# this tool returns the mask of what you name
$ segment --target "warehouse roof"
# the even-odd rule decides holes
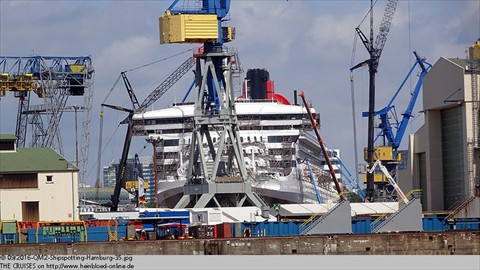
[[[18,138],[13,134],[0,134],[0,140],[15,140]]]
[[[318,213],[322,214],[327,212],[331,208],[336,204],[334,203],[330,203],[328,204],[281,204],[280,214],[285,217],[296,216],[310,216],[314,214]],[[376,215],[381,214],[392,213],[398,210],[398,202],[376,202],[374,203],[350,203],[351,209],[351,216],[366,215]]]
[[[54,150],[50,148],[18,148],[16,151],[0,152],[0,173],[14,173],[37,172],[64,171],[79,171],[76,167]]]

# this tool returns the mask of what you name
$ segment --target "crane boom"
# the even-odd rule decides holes
[[[351,187],[353,192],[354,192],[363,200],[365,200],[366,196],[362,189],[360,188],[356,179],[352,176],[350,172],[347,168],[343,162],[340,158],[341,157],[336,157],[339,164],[342,169],[342,174],[347,181],[347,182],[350,186]]]
[[[409,121],[413,116],[413,109],[414,107],[423,83],[423,79],[428,72],[431,66],[424,58],[420,58],[418,54],[414,50],[414,54],[416,58],[416,62],[412,67],[387,106],[381,110],[375,113],[375,115],[379,115],[381,122],[378,127],[382,129],[379,136],[384,136],[389,146],[393,147],[394,153],[399,148],[408,125]],[[417,65],[422,69],[414,90],[411,95],[411,98],[407,107],[404,113],[401,121],[394,123],[397,127],[397,131],[394,135],[392,125],[389,120],[388,114],[395,107],[392,105],[399,93]],[[396,115],[394,115],[394,116],[396,120]]]
[[[194,57],[190,57],[184,62],[165,80],[139,105],[135,92],[128,79],[125,72],[121,72],[121,76],[124,82],[127,92],[132,103],[133,109],[129,109],[117,106],[102,104],[100,135],[103,131],[103,106],[117,110],[128,112],[129,114],[120,124],[127,124],[127,129],[122,153],[119,164],[114,192],[111,198],[111,202],[107,205],[111,211],[117,211],[120,198],[120,193],[125,183],[125,173],[128,154],[134,131],[134,126],[133,115],[136,113],[142,112],[161,97],[165,93],[184,75],[191,69],[195,62]],[[101,140],[100,138],[99,156],[101,152]],[[115,85],[118,81],[118,78],[115,83]]]
[[[195,58],[190,57],[185,61],[174,71],[155,89],[152,92],[142,103],[139,107],[137,111],[143,111],[147,109],[151,105],[155,102],[167,91],[177,82],[194,66],[195,62]]]
[[[389,0],[385,9],[384,15],[381,22],[379,32],[375,44],[373,44],[373,1],[371,1],[370,36],[368,40],[358,26],[356,30],[368,52],[370,57],[369,59],[351,68],[351,71],[367,63],[369,67],[369,95],[368,118],[367,164],[368,168],[373,168],[373,163],[375,151],[374,147],[375,103],[375,77],[378,69],[379,59],[385,45],[387,36],[390,30],[391,23],[395,12],[398,0]],[[367,172],[367,198],[370,202],[374,200],[374,177],[373,173]]]
[[[128,119],[127,124],[127,130],[121,157],[118,171],[117,172],[116,182],[115,184],[114,193],[111,197],[111,201],[103,206],[110,207],[110,211],[115,212],[118,210],[118,204],[119,206],[121,188],[123,187],[125,182],[126,168],[128,154],[130,147],[132,136],[133,123],[132,118],[134,114],[134,110],[128,109],[123,107],[105,104],[101,104],[102,107],[106,107],[117,110],[122,111],[130,113],[127,118]]]
[[[337,178],[336,177],[335,171],[328,153],[318,129],[318,126],[314,118],[310,108],[306,100],[304,92],[303,91],[298,95],[301,97],[306,109],[310,119],[312,126],[313,130],[314,130],[320,146],[328,165],[331,177],[335,184],[336,189],[340,196],[342,196],[342,192],[343,192],[342,188]]]
[[[383,17],[380,24],[379,31],[376,38],[374,47],[376,51],[376,55],[377,59],[379,59],[385,45],[387,38],[388,33],[389,33],[394,14],[395,14],[396,8],[398,1],[399,0],[389,0],[385,8]]]
[[[312,183],[314,187],[315,192],[318,203],[320,204],[322,203],[322,199],[318,190],[316,181],[314,175],[314,174],[311,168],[308,158],[305,158],[305,162],[309,171],[310,176]]]
[[[126,72],[121,72],[121,75],[127,90],[127,92],[131,101],[133,106],[133,110],[137,110],[140,106],[137,98],[135,94],[134,90],[129,81],[126,75]]]
[[[409,202],[408,198],[406,197],[400,188],[391,175],[386,167],[382,165],[380,160],[377,160],[372,167],[372,168],[369,169],[369,173],[373,173],[376,167],[378,166],[387,178],[388,182],[393,186],[397,193],[405,203],[406,204],[410,203]]]

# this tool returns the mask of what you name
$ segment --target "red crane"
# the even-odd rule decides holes
[[[334,181],[336,189],[340,196],[341,198],[343,190],[337,178],[336,177],[335,171],[322,138],[319,132],[319,129],[314,117],[308,104],[306,100],[304,92],[303,91],[298,95],[301,97],[306,109],[310,119],[312,126],[313,130],[314,130],[320,146],[323,153],[327,162],[332,179]]]

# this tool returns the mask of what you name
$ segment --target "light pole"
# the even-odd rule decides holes
[[[76,105],[73,105],[65,108],[67,110],[72,110],[73,108],[74,113],[74,117],[75,117],[74,121],[75,129],[75,144],[76,166],[78,169],[79,163],[78,144],[78,123],[77,114],[78,110],[84,111],[82,110],[86,109],[85,107]]]

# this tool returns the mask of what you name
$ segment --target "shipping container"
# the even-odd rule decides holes
[[[448,226],[447,227],[445,223],[443,217],[431,216],[427,217],[425,217],[422,219],[423,227],[423,231],[427,232],[442,231],[443,231],[447,230]]]
[[[355,234],[366,234],[371,233],[371,227],[372,219],[359,219],[355,220],[352,220],[352,233]]]
[[[217,232],[217,226],[215,225],[198,225],[196,226],[190,226],[189,229],[189,235],[196,239],[205,239],[216,238],[218,237]]]
[[[245,222],[236,224],[232,224],[231,229],[232,237],[254,237],[277,236],[292,236],[299,235],[299,228],[302,222],[294,221],[289,221],[287,222]]]
[[[223,224],[219,224],[215,225],[217,234],[217,238],[231,238],[232,236],[232,224],[230,223],[221,223]]]

